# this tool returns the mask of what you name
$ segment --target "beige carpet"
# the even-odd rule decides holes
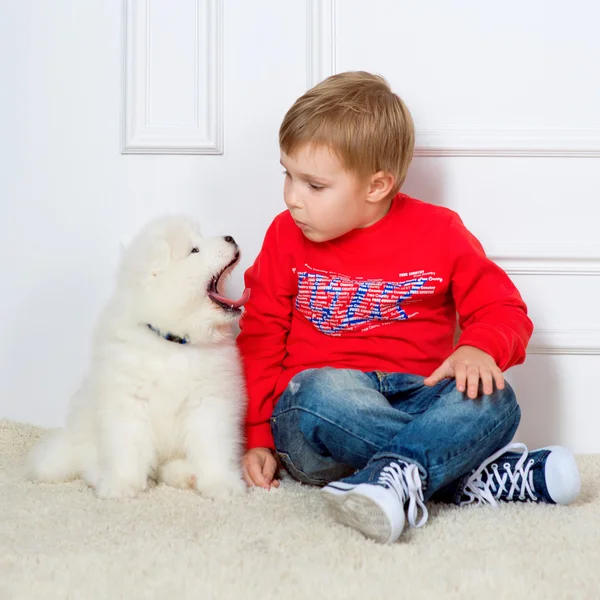
[[[581,456],[580,463],[584,485],[580,501],[570,507],[504,505],[500,512],[489,508],[431,507],[429,523],[421,530],[410,530],[394,546],[379,546],[329,520],[317,491],[286,480],[279,491],[255,491],[229,505],[219,505],[188,492],[160,486],[132,501],[100,501],[80,482],[53,485],[24,483],[21,472],[23,457],[43,431],[32,426],[0,421],[0,599],[161,599],[285,600],[290,599],[401,599],[405,598],[600,599],[600,456]]]

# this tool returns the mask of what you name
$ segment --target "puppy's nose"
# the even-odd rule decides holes
[[[227,242],[235,245],[236,243],[233,237],[231,236],[224,236],[224,240]]]

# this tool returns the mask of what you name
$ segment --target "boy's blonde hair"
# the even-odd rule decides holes
[[[414,145],[414,125],[410,112],[401,99],[392,92],[388,83],[383,77],[361,71],[341,73],[331,76],[311,89],[298,99],[286,114],[279,131],[279,142],[283,153],[290,155],[305,145],[329,147],[342,163],[345,169],[360,176],[368,176],[379,171],[387,171],[395,177],[394,194],[404,182],[413,155]]]

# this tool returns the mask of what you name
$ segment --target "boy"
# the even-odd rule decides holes
[[[238,341],[245,367],[249,398],[244,476],[248,485],[276,486],[277,455],[293,477],[305,483],[321,486],[337,520],[382,543],[394,542],[406,524],[419,527],[427,521],[426,501],[432,499],[460,504],[517,500],[569,504],[580,490],[579,472],[571,452],[558,446],[529,452],[522,444],[509,445],[520,421],[520,408],[501,372],[523,361],[533,327],[523,300],[507,275],[486,256],[481,246],[452,210],[418,201],[399,192],[413,155],[414,127],[409,111],[383,78],[359,71],[331,76],[299,98],[286,115],[280,129],[281,162],[285,170],[284,198],[288,210],[275,218],[266,235],[260,254],[244,278],[252,293],[243,317]],[[462,335],[453,345],[457,312]]]

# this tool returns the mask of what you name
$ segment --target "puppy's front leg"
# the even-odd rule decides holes
[[[135,413],[115,414],[104,413],[100,418],[99,453],[99,470],[98,477],[95,487],[95,493],[101,499],[134,497],[141,491],[147,489],[148,474],[154,460],[154,452],[150,427],[140,415]]]
[[[223,399],[210,397],[201,399],[191,407],[186,415],[184,423],[186,456],[197,474],[195,488],[204,496],[217,499],[227,498],[244,493],[246,487],[241,475],[241,437],[237,420],[230,415],[225,415],[223,409]]]

